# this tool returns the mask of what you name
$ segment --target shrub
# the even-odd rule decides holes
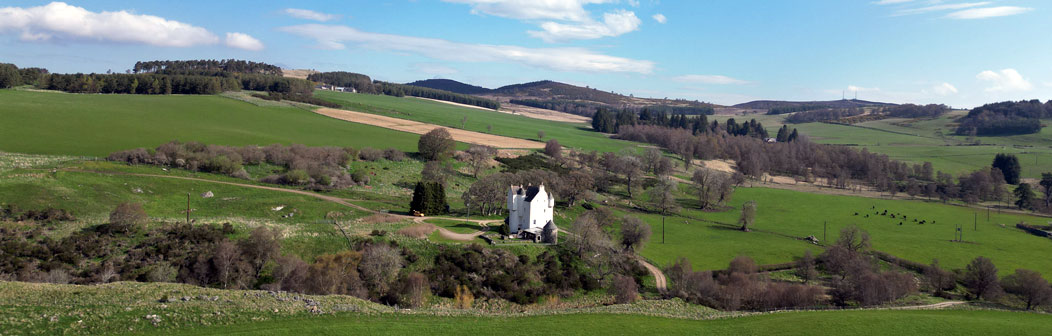
[[[402,267],[403,260],[398,251],[386,244],[373,244],[368,246],[363,250],[362,259],[358,266],[358,269],[363,282],[376,299],[386,295],[391,285],[396,279],[399,271]]]
[[[619,304],[635,303],[639,296],[637,282],[631,277],[623,275],[618,275],[613,278],[611,285],[610,291],[615,297],[615,301]]]
[[[423,306],[430,294],[430,285],[426,276],[417,272],[411,272],[402,281],[400,290],[400,294],[398,302],[402,305],[412,308]]]
[[[468,309],[472,307],[474,300],[474,296],[467,286],[463,285],[459,285],[456,289],[454,296],[454,306],[459,309]]]
[[[384,149],[384,158],[391,161],[398,162],[403,161],[406,157],[405,153],[397,149],[392,148]]]
[[[353,172],[351,176],[352,180],[356,183],[363,185],[368,185],[370,181],[370,177],[368,173],[363,169],[358,169]]]
[[[304,170],[300,169],[295,169],[287,172],[283,179],[286,184],[295,185],[304,185],[310,182],[310,177],[308,173]]]
[[[366,147],[360,150],[358,154],[360,159],[366,161],[376,161],[384,157],[384,152],[378,149]]]
[[[137,203],[121,203],[110,213],[109,224],[104,230],[110,233],[124,233],[131,232],[148,220],[147,216],[141,204]]]

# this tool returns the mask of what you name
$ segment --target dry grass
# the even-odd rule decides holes
[[[428,223],[423,223],[411,226],[398,230],[396,233],[409,237],[414,238],[423,239],[428,237],[430,233],[437,229],[435,225]]]
[[[359,222],[364,223],[392,223],[402,221],[404,217],[399,216],[390,214],[379,213],[371,215],[358,219]]]

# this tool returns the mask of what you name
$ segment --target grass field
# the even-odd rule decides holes
[[[443,103],[413,98],[325,91],[316,91],[315,96],[342,105],[348,110],[371,113],[422,122],[454,128],[518,138],[545,141],[555,138],[564,146],[587,150],[597,150],[603,152],[616,152],[622,148],[638,145],[631,142],[610,139],[605,135],[591,130],[589,125],[543,120],[504,113],[457,106]],[[538,131],[544,131],[547,136],[543,139],[537,139]],[[486,128],[492,125],[492,133]],[[467,121],[461,126],[465,116]]]
[[[850,145],[887,155],[893,159],[914,163],[931,162],[936,170],[957,174],[969,172],[990,164],[997,153],[1014,153],[1021,160],[1023,177],[1038,178],[1041,173],[1052,171],[1052,127],[1044,127],[1040,133],[1024,135],[993,137],[976,137],[980,145],[973,145],[966,136],[953,135],[955,129],[954,120],[968,112],[957,110],[934,119],[912,119],[892,118],[847,125],[820,123],[789,124],[789,128],[796,128],[803,134],[818,143]],[[733,117],[739,122],[755,119],[763,124],[770,134],[776,134],[778,128],[784,124],[785,115],[757,115],[743,116],[710,116],[712,120],[718,120],[722,123]]]
[[[520,317],[467,317],[399,316],[341,315],[319,318],[298,318],[206,328],[182,329],[179,334],[191,335],[216,334],[314,335],[373,334],[483,335],[549,335],[554,330],[563,335],[638,335],[642,334],[745,335],[935,335],[943,334],[964,335],[1042,335],[1052,322],[1052,315],[988,311],[950,310],[946,311],[856,311],[790,312],[711,320],[687,320],[635,315],[601,314],[572,314]]]
[[[0,135],[0,151],[24,153],[105,156],[112,152],[139,147],[155,147],[171,140],[196,141],[212,144],[237,145],[266,145],[272,143],[386,148],[391,147],[406,151],[416,151],[417,135],[332,119],[295,107],[263,107],[220,96],[169,95],[165,96],[72,94],[0,89]]]
[[[236,334],[270,335],[422,334],[539,335],[553,333],[576,335],[669,334],[758,335],[940,335],[1041,335],[1052,322],[1052,316],[1045,314],[984,310],[969,308],[958,310],[863,310],[787,312],[747,315],[685,304],[678,300],[647,300],[628,305],[612,305],[589,308],[562,308],[542,304],[524,307],[517,313],[510,314],[488,309],[458,310],[440,306],[408,312],[346,296],[336,295],[319,296],[255,291],[210,289],[181,284],[122,282],[90,286],[0,282],[0,329],[6,334],[159,334],[201,335]],[[312,299],[324,313],[319,315],[309,313],[304,302]]]
[[[789,262],[809,248],[819,253],[818,247],[801,239],[812,234],[827,244],[835,241],[840,229],[854,223],[870,233],[873,248],[909,260],[926,263],[937,257],[945,268],[960,268],[976,256],[990,257],[1004,275],[1022,267],[1052,275],[1052,262],[1046,258],[1033,258],[1029,256],[1052,254],[1052,241],[1016,230],[1013,225],[1021,221],[1043,224],[1052,220],[1048,218],[993,212],[987,222],[986,212],[958,206],[915,200],[888,200],[858,197],[825,195],[757,187],[753,188],[737,188],[728,210],[720,212],[704,212],[689,208],[690,202],[684,198],[682,216],[665,218],[665,244],[661,244],[661,216],[649,214],[638,215],[651,224],[654,235],[640,254],[664,267],[680,256],[689,257],[698,269],[722,269],[736,255],[748,255],[762,264]],[[745,233],[734,229],[739,217],[741,204],[749,200],[758,201],[758,211],[754,232]],[[964,226],[964,243],[952,242],[956,223]],[[872,214],[883,210],[908,216],[907,221]],[[914,218],[925,220],[930,224],[913,223]],[[824,234],[823,223],[829,223]],[[699,221],[713,221],[724,225]]]

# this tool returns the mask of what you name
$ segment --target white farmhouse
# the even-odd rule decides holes
[[[555,200],[545,189],[543,185],[535,186],[528,186],[524,189],[521,185],[510,187],[508,193],[508,202],[509,216],[506,221],[509,227],[509,231],[512,236],[540,241],[547,226],[549,231],[557,230],[553,221],[553,216]]]

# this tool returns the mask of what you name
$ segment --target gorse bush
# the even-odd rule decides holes
[[[346,170],[356,151],[352,148],[324,147],[309,147],[302,145],[292,145],[288,146],[276,144],[263,147],[255,146],[236,147],[232,146],[208,145],[195,142],[184,143],[173,141],[151,150],[140,148],[110,154],[106,159],[134,164],[143,164],[178,167],[194,171],[209,172],[247,179],[251,177],[244,168],[244,165],[272,164],[284,167],[286,172],[280,175],[267,176],[260,179],[262,182],[306,186],[316,189],[326,189],[343,188],[351,185],[355,182]]]

